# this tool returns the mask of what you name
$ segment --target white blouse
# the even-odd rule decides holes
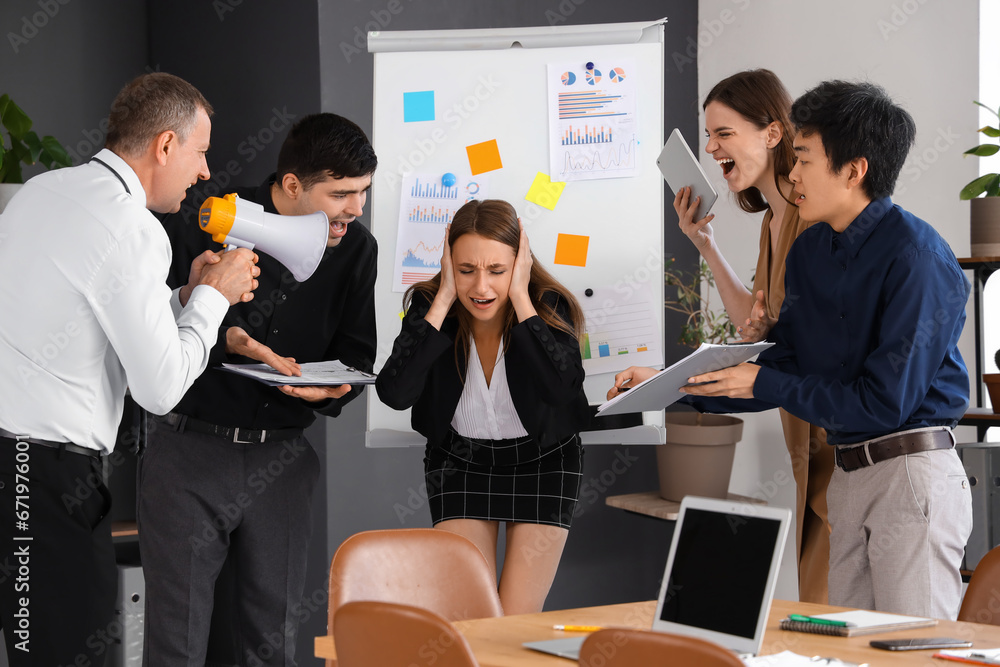
[[[451,425],[458,434],[468,438],[501,440],[527,436],[528,432],[524,428],[513,403],[507,379],[502,344],[498,347],[497,356],[491,382],[487,385],[484,371],[477,352],[474,339],[470,339],[470,350],[468,367],[464,388],[457,406]]]

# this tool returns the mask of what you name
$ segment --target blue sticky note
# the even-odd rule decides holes
[[[434,91],[407,92],[403,93],[404,118],[404,122],[409,122],[430,121],[435,120]]]

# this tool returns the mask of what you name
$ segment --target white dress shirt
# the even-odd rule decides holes
[[[487,385],[484,369],[480,361],[474,339],[470,338],[470,354],[464,389],[459,400],[451,425],[459,435],[469,438],[501,440],[527,436],[528,432],[524,428],[513,403],[506,374],[502,343],[498,348],[496,361],[490,383]]]
[[[107,148],[94,156],[109,166],[93,161],[77,167],[50,171],[31,179],[18,191],[0,217],[0,427],[17,434],[80,445],[109,452],[113,449],[127,385],[138,404],[152,413],[163,414],[172,409],[203,370],[229,304],[225,297],[210,286],[196,286],[185,308],[165,283],[172,252],[161,223],[146,209],[146,195],[133,169]]]

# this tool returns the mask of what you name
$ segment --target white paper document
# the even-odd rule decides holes
[[[608,415],[661,410],[685,396],[679,389],[687,384],[690,377],[734,366],[749,360],[775,343],[764,342],[748,344],[716,345],[705,343],[691,354],[646,380],[602,404],[598,409],[598,414]]]
[[[329,361],[304,363],[300,365],[302,376],[287,376],[266,364],[222,364],[222,369],[256,380],[271,386],[330,386],[368,384],[374,384],[377,375],[349,367],[339,361]]]

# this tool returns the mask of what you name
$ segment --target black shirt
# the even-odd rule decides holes
[[[230,307],[205,370],[175,409],[179,413],[221,426],[261,429],[308,427],[315,419],[314,411],[335,418],[345,404],[360,394],[364,386],[355,386],[342,398],[313,403],[284,394],[276,388],[218,369],[221,363],[258,363],[254,360],[225,353],[225,338],[228,327],[237,326],[281,356],[292,357],[299,363],[337,359],[352,367],[372,371],[376,347],[374,288],[376,277],[377,243],[369,231],[358,222],[352,222],[338,246],[327,249],[315,273],[305,282],[297,282],[288,270],[276,260],[258,249],[260,276],[252,301]],[[219,250],[221,246],[197,225],[197,211],[205,196],[192,192],[179,213],[167,216],[163,221],[174,252],[168,282],[173,289],[187,283],[192,260],[206,249]],[[238,196],[262,205],[267,213],[278,214],[269,191],[275,178],[273,174],[257,188],[236,188]]]

